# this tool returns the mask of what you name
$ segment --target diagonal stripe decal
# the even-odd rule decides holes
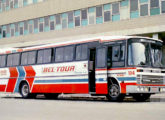
[[[14,92],[19,92],[19,85],[22,79],[23,81],[25,77],[25,72],[23,67],[21,66],[20,66],[18,67],[17,68],[19,74],[16,85],[15,84],[15,88]]]

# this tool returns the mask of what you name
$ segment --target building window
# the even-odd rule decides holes
[[[130,0],[130,11],[137,11],[138,9],[138,0]]]
[[[14,7],[14,1],[12,0],[10,2],[10,9],[13,9]]]
[[[71,11],[72,12],[68,12],[68,28],[73,28],[74,27],[74,23],[73,20],[74,22],[73,18],[74,20],[73,16],[73,12]]]
[[[156,15],[160,14],[159,0],[150,0],[150,13],[151,17],[152,15]]]
[[[87,26],[88,25],[87,14],[87,9],[83,9],[82,11],[81,9],[81,25],[83,26]]]
[[[159,7],[159,0],[150,0],[150,7],[153,8]]]
[[[43,23],[40,23],[39,26],[39,32],[43,32],[44,30],[43,31],[44,28]]]
[[[104,22],[107,22],[111,20],[111,4],[105,4],[104,6],[103,4],[104,14]]]
[[[63,13],[62,16],[62,27],[63,29],[67,28],[67,21],[68,15],[67,17],[68,14],[67,13]]]
[[[56,14],[58,15],[55,15],[56,26],[56,30],[60,30],[62,28],[61,23],[61,14]]]
[[[32,20],[28,21],[29,25],[28,24],[29,32],[31,35],[33,32],[33,21]]]
[[[12,29],[11,27],[11,37],[13,37],[15,32],[13,27]]]
[[[112,6],[112,15],[119,14],[119,3],[113,3]]]
[[[34,33],[38,33],[39,29],[38,31],[39,25],[39,19],[34,19]]]
[[[140,16],[144,16],[148,15],[148,4],[142,4],[144,5],[140,5]]]
[[[6,36],[9,37],[10,37],[10,25],[7,25],[6,28]]]
[[[88,20],[89,24],[95,24],[96,12],[95,14],[96,8],[94,7],[92,7],[88,9]]]
[[[165,1],[162,1],[161,5],[161,9],[162,13],[165,13]]]
[[[50,30],[54,30],[55,28],[55,16],[53,15],[54,16],[50,16]]]
[[[49,17],[47,16],[48,17],[44,17],[44,31],[46,31],[46,32],[50,30],[49,25]]]
[[[102,10],[102,6],[98,6],[97,8],[96,6],[96,24],[104,23],[103,22],[103,17],[102,13],[103,15]]]
[[[74,11],[75,23],[75,27],[80,26],[80,10],[76,10],[78,11]]]
[[[25,35],[28,34],[28,21],[24,21],[24,33]]]

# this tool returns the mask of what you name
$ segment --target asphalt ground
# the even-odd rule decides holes
[[[110,102],[104,97],[92,97],[88,95],[63,95],[59,96],[59,99],[55,100],[47,99],[43,96],[41,95],[36,98],[37,99],[22,99],[20,95],[18,94],[8,94],[0,93],[0,120],[165,120],[165,94],[162,94],[152,95],[150,100],[149,100],[145,102],[137,102],[131,98],[127,98],[122,102]]]

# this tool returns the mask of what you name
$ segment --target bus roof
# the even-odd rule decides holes
[[[59,42],[51,44],[39,45],[38,45],[30,47],[21,48],[17,48],[11,49],[9,51],[8,47],[7,49],[0,50],[0,54],[6,54],[18,52],[27,51],[40,49],[54,47],[69,45],[78,44],[84,43],[91,42],[99,41],[100,43],[105,42],[111,41],[126,40],[132,38],[137,38],[150,39],[161,42],[163,41],[156,39],[147,37],[135,36],[99,36],[97,37],[92,37],[80,39],[72,40],[73,41]]]

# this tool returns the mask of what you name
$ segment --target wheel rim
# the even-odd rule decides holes
[[[116,85],[111,85],[109,91],[109,95],[112,97],[118,97],[120,93],[119,87]]]
[[[27,96],[29,92],[29,90],[28,85],[23,85],[22,90],[22,94],[23,96]]]

